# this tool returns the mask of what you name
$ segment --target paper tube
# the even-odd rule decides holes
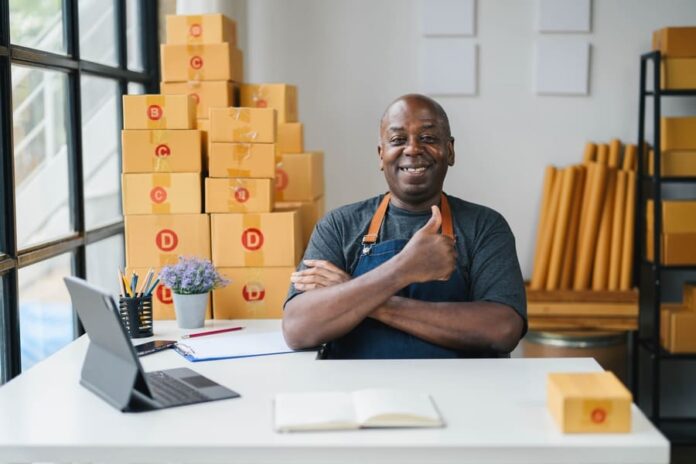
[[[568,227],[567,242],[564,255],[560,286],[561,289],[566,290],[571,289],[576,256],[578,235],[579,235],[580,216],[582,205],[582,200],[585,187],[587,170],[585,166],[575,166],[576,173],[574,186],[571,219]]]
[[[595,251],[595,259],[592,278],[592,290],[606,290],[608,287],[609,267],[610,261],[610,251],[612,232],[614,199],[617,171],[613,168],[609,168],[607,176],[607,181],[606,192],[604,198],[600,223],[599,234]]]
[[[554,179],[549,207],[545,216],[544,225],[540,240],[537,245],[539,260],[533,271],[532,279],[530,284],[530,288],[536,290],[540,290],[544,288],[546,282],[550,258],[554,227],[560,202],[559,200],[562,184],[562,176],[557,172]]]
[[[632,170],[627,172],[626,184],[625,217],[623,233],[620,281],[620,290],[630,290],[632,286],[633,275],[634,241],[635,214],[636,202],[636,172]]]
[[[624,156],[623,165],[622,169],[626,171],[636,171],[636,166],[637,148],[635,144],[630,144],[626,146]]]
[[[596,158],[597,162],[605,165],[608,164],[609,152],[609,146],[606,144],[600,144],[598,147],[597,154]]]
[[[547,290],[555,290],[560,287],[563,259],[567,245],[567,240],[568,226],[570,221],[574,188],[576,173],[574,167],[568,167],[562,171],[561,191],[556,222],[554,226],[553,238],[549,268],[547,280],[545,286]]]
[[[612,139],[609,146],[608,163],[609,167],[619,168],[620,164],[620,159],[621,143],[619,139]]]
[[[606,186],[607,170],[606,165],[598,163],[591,163],[589,168],[595,171],[590,173],[590,182],[586,183],[590,191],[588,201],[587,220],[583,227],[580,231],[579,244],[577,255],[577,262],[573,284],[573,290],[583,290],[588,288],[590,280],[590,275],[594,257],[594,253],[598,232],[598,228],[602,204]]]
[[[627,172],[622,170],[617,172],[617,176],[614,201],[610,255],[609,277],[608,290],[619,290],[620,285],[621,265],[622,255],[623,249],[622,244],[624,233],[624,226],[626,201],[626,186]]]
[[[536,246],[533,267],[533,272],[539,268],[540,259],[542,247],[542,236],[548,216],[552,195],[552,191],[556,177],[559,176],[555,167],[550,164],[545,170],[541,204],[540,208],[539,219],[536,237]],[[534,277],[532,279],[532,285],[536,284]]]
[[[589,143],[586,143],[584,152],[583,157],[583,164],[587,165],[591,162],[595,161],[596,157],[597,146],[593,143],[591,142],[587,142]]]

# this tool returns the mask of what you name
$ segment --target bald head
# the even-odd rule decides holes
[[[421,94],[407,94],[398,98],[388,105],[380,121],[380,133],[385,129],[385,124],[388,124],[389,117],[392,111],[396,110],[403,106],[407,106],[412,103],[417,103],[424,104],[429,107],[433,114],[437,119],[447,137],[451,136],[450,126],[447,114],[438,102],[431,98]]]

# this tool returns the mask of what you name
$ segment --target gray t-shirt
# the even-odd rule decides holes
[[[516,310],[525,321],[525,333],[527,316],[525,289],[516,253],[514,237],[505,219],[492,209],[465,201],[448,195],[456,239],[457,265],[462,276],[469,286],[467,293],[471,301],[487,301],[505,304]],[[304,255],[304,259],[321,259],[329,261],[349,274],[353,274],[362,250],[361,242],[368,229],[371,220],[384,195],[380,195],[370,199],[338,208],[327,213],[316,225]],[[378,243],[395,239],[408,239],[427,222],[431,215],[430,211],[415,213],[390,205],[385,216],[378,238]],[[300,293],[291,283],[286,303]],[[297,269],[306,269],[305,265],[301,262]]]

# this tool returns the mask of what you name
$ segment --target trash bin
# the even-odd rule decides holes
[[[628,360],[627,332],[572,331],[529,331],[521,343],[521,357],[593,357],[606,370],[613,371],[624,384],[628,383]]]

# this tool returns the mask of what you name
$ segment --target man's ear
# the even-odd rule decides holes
[[[449,166],[453,166],[455,161],[455,157],[454,144],[455,140],[454,137],[450,137],[450,139],[448,143],[447,142],[448,152],[447,161]]]
[[[381,145],[378,145],[377,150],[380,161],[379,160],[379,165],[380,171],[383,171],[384,167],[383,166],[383,162],[382,149]]]

